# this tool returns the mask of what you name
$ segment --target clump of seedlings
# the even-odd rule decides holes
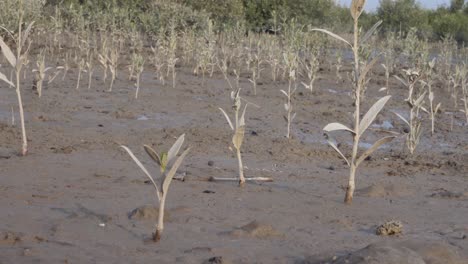
[[[159,207],[158,222],[155,229],[155,233],[153,233],[153,240],[156,242],[160,240],[164,227],[164,213],[165,203],[168,192],[169,186],[183,160],[190,150],[188,147],[178,158],[177,155],[184,141],[184,133],[175,142],[168,152],[163,152],[159,154],[152,148],[148,145],[144,145],[144,148],[147,153],[158,165],[160,170],[161,176],[159,179],[155,179],[144,166],[128,147],[122,145],[121,147],[127,151],[127,152],[133,160],[140,168],[150,180],[153,184],[156,190],[156,194],[159,202]]]
[[[234,181],[238,180],[240,188],[244,186],[246,181],[271,181],[271,178],[265,177],[258,177],[248,178],[244,177],[244,170],[241,153],[241,147],[244,139],[245,131],[245,116],[246,110],[249,104],[255,105],[249,102],[246,103],[241,114],[241,111],[242,104],[240,94],[240,88],[236,91],[231,91],[231,100],[233,101],[234,119],[234,126],[228,114],[221,108],[219,109],[225,117],[230,127],[234,132],[232,143],[236,151],[237,158],[238,162],[239,172],[239,178],[214,178],[210,179],[217,181],[217,180]]]
[[[406,144],[411,154],[413,154],[419,142],[422,131],[421,127],[422,119],[420,115],[420,111],[428,111],[423,107],[424,99],[426,95],[426,91],[422,91],[421,89],[416,89],[415,84],[420,80],[420,76],[418,71],[409,69],[411,70],[404,70],[404,71],[408,80],[404,80],[395,75],[395,77],[408,88],[409,93],[407,98],[405,100],[410,108],[409,115],[409,121],[401,115],[397,113],[395,113],[402,121],[408,125],[409,129],[406,138]]]
[[[4,74],[0,73],[0,80],[2,80],[11,86],[15,88],[17,96],[20,116],[20,120],[22,133],[22,156],[26,155],[28,151],[26,130],[25,127],[24,113],[22,100],[20,87],[21,71],[25,61],[26,61],[29,53],[30,42],[27,46],[28,37],[34,23],[35,22],[30,23],[28,27],[23,31],[23,17],[24,13],[23,6],[23,2],[24,1],[20,0],[19,5],[19,18],[17,35],[14,39],[16,44],[16,57],[8,45],[4,41],[0,35],[0,47],[3,54],[12,68],[14,69],[15,73],[15,77],[16,84],[13,83],[13,80],[7,78]],[[9,35],[13,36],[12,32],[8,31]]]
[[[350,173],[344,202],[349,205],[352,201],[355,188],[355,181],[356,171],[359,165],[372,153],[380,146],[393,140],[393,136],[384,137],[377,141],[368,149],[358,156],[359,141],[364,133],[368,128],[390,98],[392,96],[386,96],[378,100],[361,119],[361,98],[366,80],[366,76],[379,57],[374,58],[371,62],[365,64],[365,67],[361,68],[360,53],[360,45],[367,41],[371,35],[375,32],[381,21],[377,22],[361,39],[359,32],[358,20],[363,10],[366,0],[353,0],[351,6],[351,13],[354,23],[354,40],[352,44],[343,38],[329,31],[322,29],[313,29],[327,34],[338,40],[343,42],[352,49],[354,57],[354,80],[353,82],[355,106],[354,119],[354,127],[350,128],[340,123],[330,123],[324,127],[325,135],[329,144],[346,162],[350,168]],[[353,137],[353,146],[350,160],[339,150],[337,145],[329,133],[335,131],[345,131],[351,133]]]

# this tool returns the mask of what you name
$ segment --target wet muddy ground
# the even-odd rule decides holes
[[[468,256],[468,131],[463,114],[454,110],[449,94],[441,87],[436,89],[436,101],[442,100],[442,113],[438,115],[435,136],[430,136],[430,120],[425,120],[422,139],[414,155],[409,155],[404,144],[404,124],[391,112],[408,113],[408,107],[403,101],[408,92],[396,81],[391,81],[392,98],[362,141],[361,149],[369,148],[376,139],[389,135],[388,130],[399,134],[398,138],[384,146],[363,163],[358,171],[356,196],[351,207],[342,203],[349,169],[324,139],[322,129],[329,121],[351,124],[353,108],[348,81],[336,81],[333,71],[321,70],[313,93],[299,86],[293,104],[298,114],[292,125],[292,139],[285,139],[284,98],[279,89],[287,89],[287,81],[272,82],[267,76],[260,79],[255,97],[246,74],[241,80],[242,96],[261,108],[250,107],[246,115],[246,135],[242,149],[246,176],[273,177],[272,183],[250,183],[240,189],[235,182],[209,182],[210,177],[234,177],[238,176],[236,154],[229,149],[232,133],[218,107],[230,110],[230,89],[220,73],[206,79],[192,75],[190,68],[179,68],[176,88],[159,83],[150,70],[144,72],[138,101],[134,99],[135,86],[123,72],[110,93],[100,73],[96,73],[90,91],[84,79],[80,90],[75,90],[77,71],[70,72],[64,81],[60,78],[45,87],[41,99],[31,88],[31,79],[24,80],[23,93],[30,150],[26,157],[18,156],[21,141],[14,89],[0,85],[0,263],[327,263],[359,263],[359,255],[378,255],[390,263],[421,263],[466,263]],[[158,170],[142,148],[143,144],[151,145],[158,150],[166,149],[184,132],[191,151],[177,173],[186,180],[172,182],[166,203],[167,215],[162,240],[156,244],[149,241],[157,220],[155,188],[119,145],[127,145],[156,175]],[[379,92],[384,77],[377,73],[368,90],[362,107],[366,110],[386,92]],[[376,226],[390,220],[402,221],[403,233],[393,236],[376,236]],[[351,149],[351,136],[338,134],[339,147],[347,154]],[[11,107],[14,107],[15,124],[12,126]]]

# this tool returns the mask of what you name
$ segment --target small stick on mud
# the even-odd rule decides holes
[[[269,177],[252,177],[250,178],[244,178],[246,182],[247,181],[256,181],[269,182],[273,182],[273,179]],[[209,181],[239,181],[239,178],[225,178],[211,177],[210,176]]]

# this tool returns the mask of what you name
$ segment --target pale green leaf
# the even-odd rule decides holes
[[[240,126],[236,131],[232,139],[232,142],[234,146],[236,149],[240,149],[242,144],[245,132],[245,128],[244,126]]]
[[[334,38],[338,40],[343,42],[348,45],[352,48],[352,45],[346,40],[340,36],[327,30],[323,29],[314,28],[310,30],[315,31],[317,31],[325,33]]]
[[[398,117],[409,126],[410,126],[410,123],[401,115],[395,112],[392,112]]]
[[[156,189],[158,198],[159,200],[161,199],[158,186],[153,178],[148,171],[144,166],[133,153],[128,147],[121,145],[122,148],[125,149],[130,156],[134,161],[140,168],[150,180],[153,184]]]
[[[354,134],[354,131],[348,127],[340,123],[330,123],[324,127],[323,130],[327,132],[342,130],[348,131]]]
[[[373,27],[367,31],[365,35],[361,38],[360,42],[360,46],[361,45],[367,41],[377,29],[382,23],[383,21],[381,20],[379,21],[373,25]]]
[[[185,134],[182,134],[176,141],[170,149],[168,153],[168,164],[171,163],[171,162],[178,153],[183,143],[185,138]]]
[[[356,163],[357,166],[376,150],[382,145],[387,143],[391,141],[396,137],[394,136],[389,136],[381,139],[376,142],[360,156]]]
[[[32,21],[24,32],[23,34],[21,43],[21,47],[24,47],[26,41],[35,22],[33,20],[33,23]]]
[[[6,44],[3,40],[1,36],[0,39],[0,47],[3,53],[7,60],[14,69],[16,66],[16,58],[11,50]]]
[[[162,190],[164,194],[166,194],[168,190],[170,184],[172,180],[175,175],[177,170],[180,166],[183,160],[190,150],[190,148],[187,148],[176,160],[169,171],[166,175],[163,182],[162,186]]]
[[[384,106],[391,97],[392,96],[388,95],[378,100],[368,111],[364,116],[361,121],[359,125],[359,135],[361,136],[374,120],[379,112],[381,111]]]
[[[350,164],[348,160],[345,156],[338,148],[336,144],[336,141],[329,135],[325,133],[325,136],[328,143],[341,157],[342,158],[346,161],[347,165],[350,166]]]
[[[144,148],[148,155],[160,166],[162,166],[161,159],[157,152],[154,149],[147,145],[144,145]]]
[[[221,108],[219,108],[224,115],[231,129],[234,130],[234,127],[229,117],[225,111]]]
[[[15,86],[4,74],[0,72],[0,80],[2,80],[8,84],[13,87],[15,87]]]

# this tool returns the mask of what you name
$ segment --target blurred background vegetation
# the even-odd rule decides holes
[[[351,32],[351,23],[348,9],[338,5],[332,0],[148,0],[25,0],[28,6],[25,11],[30,20],[68,28],[81,27],[98,30],[105,30],[111,27],[115,29],[137,29],[143,31],[150,35],[157,35],[161,28],[166,28],[168,24],[175,22],[178,27],[187,27],[203,29],[207,24],[209,18],[214,24],[216,30],[220,31],[242,26],[245,31],[277,33],[281,35],[281,30],[287,21],[294,19],[296,23],[303,26],[324,27],[342,33]],[[452,0],[451,4],[434,10],[423,9],[415,0],[380,0],[380,6],[375,12],[363,14],[362,27],[367,28],[379,20],[383,20],[381,33],[394,32],[403,36],[409,32],[415,32],[418,37],[430,40],[439,40],[444,37],[451,36],[460,43],[468,42],[468,4],[463,0]],[[19,0],[0,0],[0,25],[10,29],[14,28],[16,12],[12,13]]]

